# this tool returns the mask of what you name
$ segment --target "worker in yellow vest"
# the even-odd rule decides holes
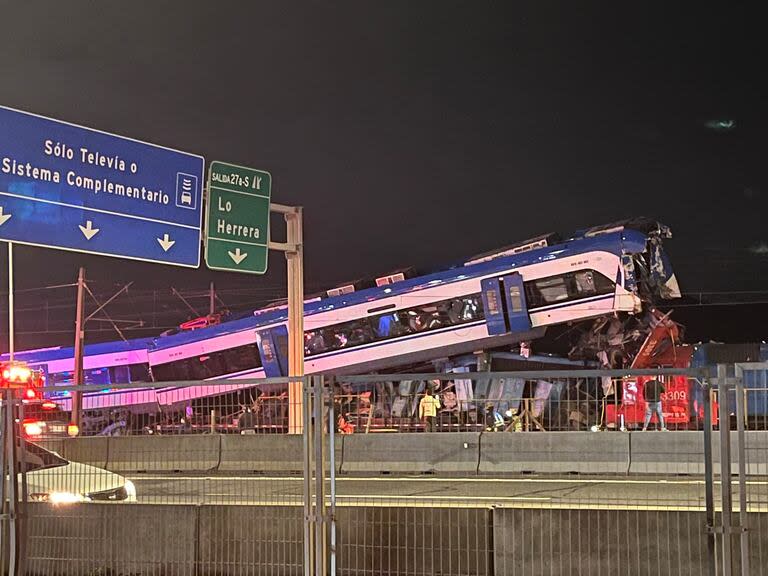
[[[421,400],[419,404],[419,416],[425,424],[425,431],[430,432],[435,432],[435,419],[437,411],[440,407],[440,402],[436,395],[434,397],[431,388],[427,388],[425,395]]]

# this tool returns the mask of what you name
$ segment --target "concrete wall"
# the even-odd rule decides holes
[[[340,574],[349,575],[442,575],[481,576],[493,574],[492,509],[472,509],[393,507],[343,507],[337,509],[338,527],[338,565]]]
[[[336,471],[352,474],[379,474],[383,473],[481,475],[534,473],[645,474],[702,474],[704,469],[703,432],[602,432],[577,432],[358,434],[336,437]],[[50,447],[69,459],[91,464],[121,473],[154,472],[180,472],[301,473],[303,440],[300,436],[276,435],[192,435],[188,436],[146,436],[68,439],[51,442]],[[768,431],[749,431],[746,435],[747,472],[753,475],[768,475]],[[732,432],[732,462],[737,461],[736,433]],[[715,450],[715,463],[719,463],[719,450]],[[713,439],[716,449],[718,440],[715,432]]]
[[[708,573],[708,537],[705,531],[705,516],[704,512],[616,510],[495,509],[493,515],[493,533],[495,574],[508,576],[519,575],[531,576],[561,574],[674,574],[678,576],[698,576]],[[750,575],[759,576],[765,574],[766,565],[765,550],[768,546],[768,513],[749,514],[750,542]],[[733,536],[734,574],[739,574],[739,536]],[[717,536],[715,547],[719,550],[722,543]]]
[[[341,507],[337,511],[337,569],[346,576],[381,574],[391,575],[496,576],[570,574],[658,574],[695,575],[707,573],[707,543],[703,513],[665,511],[492,508]],[[248,574],[303,575],[303,508],[297,507],[88,504],[57,507],[45,504],[32,504],[29,509],[27,575],[36,576],[174,574],[180,576],[239,576]],[[768,513],[749,514],[751,575],[763,575],[768,540]]]
[[[113,574],[172,573],[180,576],[195,575],[195,544],[197,540],[197,510],[192,506],[157,505],[87,505],[57,506],[30,503],[29,507],[27,561],[27,576],[64,576],[90,574]]]

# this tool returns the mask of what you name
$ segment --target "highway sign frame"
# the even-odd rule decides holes
[[[221,161],[211,161],[208,172],[208,194],[205,224],[205,259],[207,267],[212,270],[263,275],[268,269],[270,234],[270,216],[272,177],[270,172]],[[246,241],[242,239],[233,239],[234,234],[226,232],[220,235],[212,230],[212,221],[217,218],[217,224],[238,229],[258,232],[258,241]],[[266,192],[252,192],[257,177],[260,191],[261,179],[266,178]],[[241,180],[237,183],[227,182],[222,183],[223,175],[230,179],[236,176]],[[222,214],[230,214],[229,221],[223,219]],[[219,179],[214,179],[214,173],[220,174]],[[241,252],[244,246],[250,252]],[[221,175],[227,169],[229,174]]]
[[[10,107],[0,106],[0,240],[19,244],[198,269],[201,259],[203,180],[205,173],[205,160],[202,156]]]

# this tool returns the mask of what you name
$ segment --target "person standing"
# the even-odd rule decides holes
[[[651,379],[644,384],[643,391],[643,396],[646,403],[646,408],[643,429],[641,430],[646,431],[651,420],[654,412],[657,414],[659,425],[662,431],[667,431],[664,420],[662,409],[662,404],[661,400],[662,394],[666,391],[664,386],[658,379]]]
[[[419,416],[425,423],[425,431],[430,432],[435,432],[435,419],[437,411],[440,407],[440,401],[433,393],[432,389],[428,387],[424,396],[419,403]]]

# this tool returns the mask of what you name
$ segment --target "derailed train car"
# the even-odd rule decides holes
[[[655,301],[679,296],[677,281],[661,244],[671,235],[667,227],[651,220],[637,219],[580,231],[564,240],[548,235],[480,256],[443,271],[409,277],[402,273],[377,279],[376,286],[360,290],[348,285],[304,304],[306,373],[364,373],[374,371],[390,371],[482,350],[509,350],[512,344],[538,340],[554,329],[611,318],[632,327],[630,338],[620,344],[630,355],[649,328],[647,317]],[[250,312],[220,324],[153,338],[85,346],[85,381],[103,386],[102,392],[85,394],[83,405],[86,410],[125,408],[135,411],[153,407],[195,403],[250,387],[240,379],[287,375],[287,312],[284,306]],[[45,371],[49,384],[71,384],[74,361],[72,348],[55,348],[16,354],[18,358]],[[173,382],[211,379],[232,381],[204,386],[141,389],[140,382]],[[611,321],[594,329],[595,338],[613,338]],[[127,390],[113,389],[112,384],[135,383],[138,387]],[[595,358],[589,344],[577,346],[587,357]],[[66,394],[59,396],[65,408],[70,403]]]

